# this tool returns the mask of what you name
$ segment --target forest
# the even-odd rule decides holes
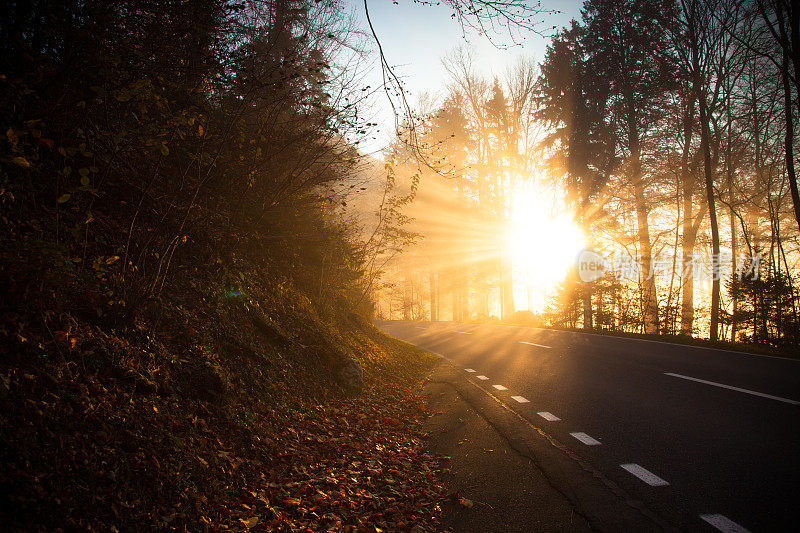
[[[397,531],[397,522],[432,531],[437,491],[432,460],[418,443],[421,405],[413,388],[431,361],[428,355],[381,335],[371,324],[371,300],[362,265],[384,245],[369,243],[343,208],[366,192],[366,169],[373,168],[357,147],[369,125],[359,113],[366,94],[361,76],[368,57],[363,32],[355,30],[339,2],[302,0],[152,0],[4,1],[0,7],[0,212],[0,516],[7,530],[311,530],[352,527],[369,521]],[[395,215],[369,229],[392,232]],[[378,514],[371,501],[394,511]]]
[[[416,245],[390,263],[378,299],[383,316],[405,319],[511,321],[580,329],[698,337],[781,347],[796,346],[798,330],[798,237],[800,210],[795,164],[797,144],[795,128],[800,103],[797,78],[798,12],[786,2],[725,0],[635,1],[586,1],[580,19],[553,35],[542,59],[523,57],[502,75],[489,75],[467,48],[458,47],[442,59],[449,75],[437,98],[424,97],[387,155],[417,197],[409,212]],[[606,269],[598,279],[581,280],[576,260],[581,250],[593,250],[605,257]]]

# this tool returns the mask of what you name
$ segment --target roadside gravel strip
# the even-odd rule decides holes
[[[432,452],[449,457],[449,473],[443,481],[444,486],[453,495],[452,502],[444,508],[444,523],[457,531],[487,532],[500,531],[668,531],[677,530],[566,447],[503,403],[494,390],[478,386],[465,371],[442,358],[426,381],[424,391],[431,415],[424,428],[429,435],[427,445]]]

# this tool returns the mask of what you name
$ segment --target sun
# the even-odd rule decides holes
[[[516,310],[528,309],[534,312],[543,311],[549,299],[574,263],[578,254],[585,246],[584,234],[564,207],[563,197],[553,190],[539,190],[529,186],[517,191],[514,197],[508,238],[512,259],[514,280],[514,301]]]

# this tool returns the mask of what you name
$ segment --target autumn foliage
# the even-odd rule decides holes
[[[437,489],[417,434],[421,408],[414,391],[427,361],[423,355],[386,339],[365,321],[371,305],[363,295],[363,248],[338,209],[360,156],[350,133],[361,129],[350,94],[361,90],[342,77],[336,54],[352,45],[335,2],[294,0],[227,2],[222,0],[160,1],[101,0],[88,2],[6,2],[0,9],[0,211],[0,426],[0,516],[5,528],[24,530],[275,530],[432,529]],[[361,395],[340,383],[337,371],[354,361],[365,371]]]

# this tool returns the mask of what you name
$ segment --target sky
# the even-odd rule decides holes
[[[421,93],[427,92],[434,96],[441,93],[447,77],[441,60],[444,55],[462,45],[472,48],[478,68],[487,75],[500,75],[521,56],[541,61],[553,30],[568,25],[571,19],[580,17],[581,0],[542,0],[541,8],[560,12],[542,15],[540,27],[542,35],[528,33],[521,45],[515,45],[506,33],[499,32],[491,37],[495,43],[506,48],[500,49],[484,36],[468,32],[466,39],[458,22],[451,18],[451,11],[446,6],[422,5],[410,0],[368,0],[371,19],[387,60],[402,79],[411,103],[415,103]],[[394,122],[389,104],[382,95],[374,104],[375,120],[379,125],[378,139],[368,148],[370,152],[386,143]],[[357,23],[364,31],[368,31],[364,9],[363,0],[344,0],[344,4],[350,8]],[[381,76],[376,57],[367,83],[375,87],[381,84]]]

